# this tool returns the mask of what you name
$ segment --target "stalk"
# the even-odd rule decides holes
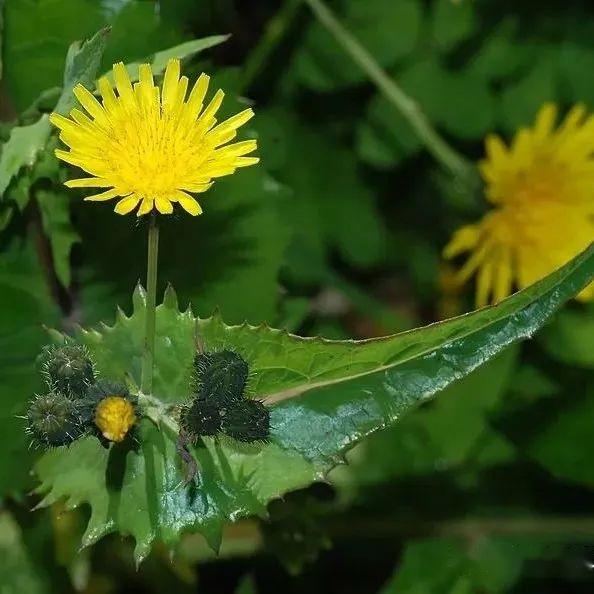
[[[156,215],[152,214],[150,218],[148,236],[147,263],[147,286],[145,320],[145,332],[142,365],[141,386],[141,392],[148,395],[152,395],[154,362],[155,342],[156,300],[157,275],[159,230]]]
[[[322,0],[303,0],[309,7],[320,22],[329,32],[343,49],[364,72],[391,104],[406,118],[410,125],[432,155],[441,165],[456,177],[463,179],[471,183],[475,178],[474,167],[442,138],[433,127],[416,102],[403,91],[398,85],[381,67],[374,58],[344,26]]]

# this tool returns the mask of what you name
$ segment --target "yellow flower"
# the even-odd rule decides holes
[[[116,442],[122,442],[130,429],[136,421],[135,409],[132,403],[124,397],[116,395],[110,395],[102,399],[96,407],[94,421],[96,425],[106,439]]]
[[[520,129],[509,149],[498,136],[489,136],[486,141],[487,158],[479,164],[486,187],[486,197],[495,207],[476,223],[462,227],[455,233],[444,251],[445,258],[452,258],[469,251],[469,258],[457,274],[458,282],[463,283],[476,273],[476,303],[478,307],[506,298],[516,287],[523,288],[546,276],[585,249],[594,239],[594,116],[587,117],[584,106],[575,106],[556,129],[557,109],[553,104],[546,104],[540,109],[533,129]],[[594,298],[594,282],[577,297],[584,300]]]
[[[123,63],[114,64],[113,71],[117,96],[106,76],[99,80],[98,89],[103,101],[98,101],[92,93],[80,84],[74,88],[74,94],[87,113],[75,108],[71,110],[69,119],[54,112],[49,119],[61,131],[60,138],[71,150],[55,150],[58,158],[82,169],[93,177],[69,180],[66,185],[72,188],[106,188],[103,192],[84,198],[91,201],[101,201],[119,198],[114,211],[122,215],[132,212],[139,204],[138,217],[155,209],[162,214],[173,213],[173,204],[177,203],[190,214],[198,216],[203,210],[191,194],[207,191],[215,178],[234,173],[237,168],[256,164],[260,159],[246,156],[257,148],[256,139],[227,144],[236,137],[238,128],[253,117],[253,110],[247,109],[217,125],[216,115],[225,94],[219,89],[203,110],[203,104],[209,82],[207,74],[201,74],[187,97],[188,78],[180,75],[180,61],[172,58],[168,63],[161,88],[154,85],[152,71],[147,63],[138,67],[139,82],[133,86]]]

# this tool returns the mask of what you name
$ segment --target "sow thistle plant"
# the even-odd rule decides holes
[[[115,201],[115,212],[149,218],[147,290],[138,287],[133,295],[133,311],[129,316],[119,311],[114,324],[91,329],[76,328],[69,337],[51,330],[54,345],[43,351],[41,365],[47,391],[31,400],[26,418],[33,441],[45,450],[35,466],[41,507],[66,499],[69,508],[88,503],[92,512],[81,544],[88,547],[105,534],[116,531],[134,537],[136,560],[141,562],[157,538],[173,551],[185,531],[201,532],[214,550],[219,549],[223,524],[248,515],[266,516],[266,504],[288,492],[324,479],[354,445],[368,435],[397,421],[404,413],[467,374],[511,344],[533,334],[562,303],[583,289],[594,275],[594,252],[588,250],[554,273],[497,306],[401,334],[363,341],[329,341],[317,338],[303,338],[266,326],[227,326],[218,314],[206,319],[197,318],[190,309],[180,312],[174,290],[168,286],[162,303],[156,307],[159,216],[184,211],[194,216],[203,212],[195,196],[208,190],[213,181],[258,162],[255,139],[233,142],[240,127],[254,116],[249,108],[220,123],[216,116],[224,96],[221,90],[207,101],[208,77],[202,74],[191,87],[180,71],[179,59],[169,60],[161,84],[156,84],[150,65],[138,67],[138,82],[132,82],[127,67],[118,63],[113,68],[114,90],[107,77],[99,78],[96,95],[82,85],[73,84],[73,91],[86,113],[78,108],[50,117],[68,150],[58,149],[55,156],[89,175],[66,182],[68,187],[101,190],[85,198],[92,202]],[[113,466],[123,469],[117,487],[106,482]],[[78,79],[93,80],[93,70],[81,72]]]

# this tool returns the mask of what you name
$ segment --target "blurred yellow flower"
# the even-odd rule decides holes
[[[80,84],[75,87],[74,94],[88,115],[76,108],[71,110],[69,119],[54,112],[49,119],[61,131],[60,138],[71,150],[56,150],[57,157],[84,170],[92,176],[66,182],[67,187],[88,188],[107,188],[103,192],[84,198],[91,201],[102,201],[119,198],[114,211],[123,216],[138,207],[138,217],[155,209],[162,214],[173,213],[173,204],[177,203],[190,214],[197,215],[203,211],[191,193],[205,192],[212,185],[213,179],[234,173],[237,168],[256,164],[259,158],[245,156],[257,148],[256,139],[226,144],[235,138],[238,128],[253,117],[253,110],[247,109],[218,124],[215,116],[223,101],[224,93],[219,89],[203,110],[203,104],[210,78],[202,73],[186,98],[188,78],[180,75],[180,61],[172,58],[168,63],[161,88],[154,85],[151,67],[145,63],[138,67],[139,82],[133,86],[123,63],[114,64],[113,69],[117,96],[106,76],[99,80],[98,89],[103,101],[98,101],[91,92]]]
[[[533,128],[519,130],[509,149],[498,136],[493,135],[486,138],[487,158],[479,164],[486,187],[486,197],[495,207],[475,224],[464,226],[456,232],[444,250],[444,256],[449,259],[470,251],[470,257],[457,273],[458,282],[463,283],[476,273],[476,303],[479,307],[506,298],[516,287],[524,288],[557,269],[586,248],[594,239],[594,116],[586,116],[586,109],[580,105],[573,107],[563,122],[556,129],[557,109],[553,104],[546,104],[540,109]],[[594,298],[594,284],[590,284],[577,298],[585,300]]]

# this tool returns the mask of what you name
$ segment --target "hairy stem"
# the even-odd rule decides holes
[[[416,102],[403,91],[380,66],[374,58],[340,22],[322,0],[303,0],[309,6],[316,17],[320,22],[330,33],[344,50],[364,72],[386,98],[405,118],[426,147],[440,164],[456,177],[467,180],[471,183],[476,176],[473,165],[449,145],[435,130]]]
[[[159,232],[157,222],[156,215],[152,214],[150,219],[148,237],[147,264],[147,284],[144,345],[142,365],[141,390],[144,394],[152,394],[154,362],[155,338],[156,300],[157,273],[158,259],[158,244]]]

